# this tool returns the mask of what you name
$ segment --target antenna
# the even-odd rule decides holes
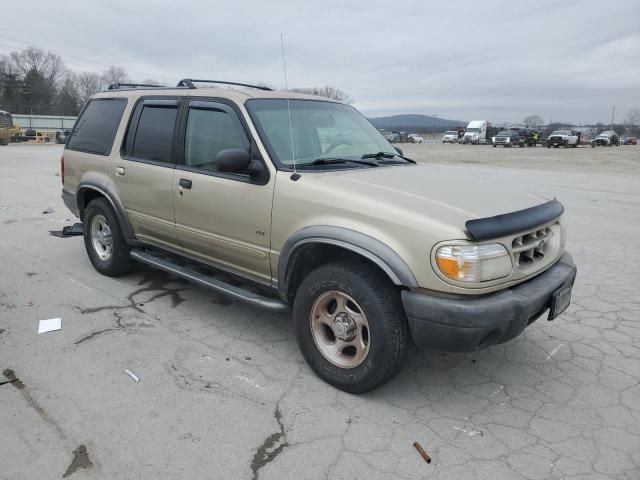
[[[290,98],[287,77],[285,53],[283,35],[281,32],[281,46],[283,66],[285,84],[285,88],[287,93],[287,105],[289,125],[291,145],[291,151],[293,163],[293,167],[294,175],[298,174],[297,173],[296,168],[296,164],[294,144],[291,115],[290,102]]]

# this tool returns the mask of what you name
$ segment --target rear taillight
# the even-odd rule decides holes
[[[60,163],[60,174],[62,183],[64,186],[64,156],[61,156]]]

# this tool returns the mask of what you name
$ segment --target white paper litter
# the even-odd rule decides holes
[[[51,318],[53,319],[40,320],[38,328],[38,334],[52,331],[61,330],[61,318]]]
[[[133,372],[128,369],[125,369],[124,372],[125,373],[128,375],[137,383],[140,381],[139,377],[133,373]]]

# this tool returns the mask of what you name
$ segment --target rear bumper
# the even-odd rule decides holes
[[[548,309],[554,292],[574,282],[577,270],[570,255],[565,253],[558,262],[546,271],[530,280],[509,289],[481,296],[451,295],[446,294],[435,296],[407,291],[402,291],[402,299],[414,342],[420,346],[441,351],[464,352],[476,351],[492,345],[505,342],[517,336]]]
[[[76,199],[76,195],[63,189],[62,192],[62,198],[65,205],[76,217],[79,217],[79,211]]]

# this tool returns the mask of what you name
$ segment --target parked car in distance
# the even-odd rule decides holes
[[[553,146],[555,148],[562,146],[566,148],[570,147],[575,148],[580,144],[580,140],[581,132],[573,131],[566,129],[561,130],[557,130],[551,133],[551,134],[547,139],[547,147],[550,148]]]
[[[592,140],[591,145],[594,148],[598,146],[609,146],[607,147],[616,146],[620,146],[620,138],[616,132],[612,130],[607,130],[602,132],[596,137]]]
[[[519,184],[512,188],[463,171],[405,159],[354,107],[325,98],[247,85],[244,91],[221,88],[198,88],[195,80],[183,79],[176,88],[113,87],[92,97],[83,109],[64,148],[61,163],[62,197],[66,206],[83,221],[85,250],[96,271],[111,277],[130,271],[140,262],[248,304],[293,317],[293,330],[304,359],[319,378],[350,393],[368,392],[395,377],[404,364],[411,339],[423,347],[447,351],[469,352],[510,341],[548,311],[550,321],[567,309],[577,269],[565,248],[564,208],[559,201],[532,194]],[[282,323],[271,316],[263,316],[259,328]]]
[[[623,144],[626,145],[637,145],[637,138],[632,136],[626,136],[628,137],[624,137]]]
[[[424,140],[422,136],[418,134],[409,134],[407,137],[407,139],[409,143],[423,143]]]
[[[445,132],[442,138],[442,143],[457,143],[459,138],[459,132],[455,130],[451,130]]]
[[[496,136],[492,137],[492,143],[494,148],[500,145],[504,147],[510,147],[517,146],[522,147],[526,146],[526,138],[520,135],[520,132],[513,130],[504,130],[499,132]]]

